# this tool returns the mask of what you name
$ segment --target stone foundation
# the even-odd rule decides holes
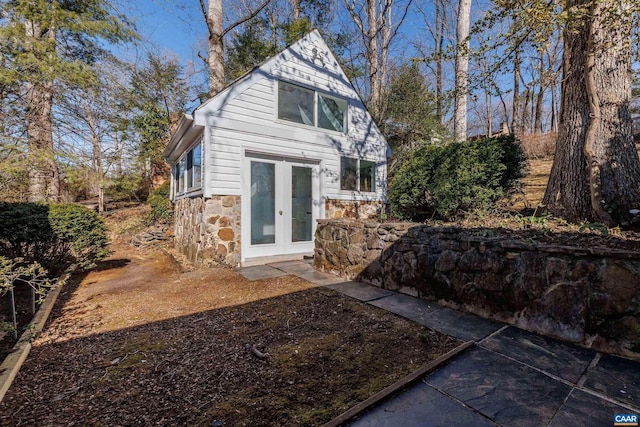
[[[432,227],[407,223],[383,224],[365,221],[324,220],[319,222],[316,234],[315,267],[351,279],[356,279],[388,289],[397,290],[427,299],[439,300],[447,305],[499,320],[532,331],[578,343],[584,346],[640,358],[640,252],[594,247],[587,248],[545,244],[510,236],[496,237],[494,230],[475,230]]]
[[[379,201],[349,201],[330,199],[325,200],[325,215],[327,219],[337,219],[341,218],[356,219],[377,219],[384,211],[384,203]]]
[[[177,249],[186,255],[191,262],[198,264],[207,264],[215,262],[237,267],[240,262],[240,240],[241,200],[240,196],[214,196],[208,200],[201,197],[179,199],[175,204],[175,244]]]

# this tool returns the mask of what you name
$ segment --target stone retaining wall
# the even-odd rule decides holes
[[[347,278],[360,280],[388,289],[397,290],[427,299],[436,299],[448,305],[509,323],[528,330],[572,341],[585,346],[638,358],[640,354],[640,252],[600,248],[582,248],[545,244],[508,237],[493,237],[493,230],[475,230],[432,227],[407,223],[381,224],[365,221],[321,220],[316,231],[315,267]]]
[[[240,196],[214,196],[206,200],[201,197],[180,199],[176,201],[174,209],[175,221],[175,244],[177,249],[184,254],[192,263],[205,264],[213,261],[233,266],[238,266],[240,262],[240,230],[241,200]]]

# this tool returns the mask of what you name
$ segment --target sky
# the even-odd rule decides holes
[[[199,2],[195,0],[137,0],[127,5],[129,17],[135,20],[138,31],[145,41],[149,41],[161,50],[169,50],[179,54],[183,64],[190,62],[202,61],[197,57],[198,49],[206,56],[206,50],[207,30],[200,9]]]

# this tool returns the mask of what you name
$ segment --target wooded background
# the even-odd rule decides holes
[[[127,6],[112,0],[0,0],[0,198],[5,201],[70,201],[97,197],[101,211],[107,199],[145,199],[149,191],[169,175],[160,153],[180,117],[223,88],[228,83],[311,30],[319,27],[394,150],[389,165],[391,177],[420,146],[461,141],[476,135],[490,135],[504,125],[517,136],[556,132],[558,136],[556,159],[544,203],[551,212],[573,221],[594,220],[608,224],[635,223],[633,210],[640,207],[640,164],[633,140],[633,72],[640,3],[636,0],[502,0],[471,2],[467,0],[273,0],[174,2],[156,0],[159,8],[200,18],[206,25],[199,62],[183,63],[176,54],[143,41]]]

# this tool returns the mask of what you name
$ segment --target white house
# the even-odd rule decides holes
[[[182,119],[164,152],[165,159],[172,165],[172,199],[175,203],[176,220],[175,233],[177,246],[193,261],[204,262],[214,259],[234,266],[254,257],[313,253],[316,221],[323,218],[350,217],[371,217],[380,213],[386,199],[387,144],[355,90],[319,33],[315,30],[234,82]]]

